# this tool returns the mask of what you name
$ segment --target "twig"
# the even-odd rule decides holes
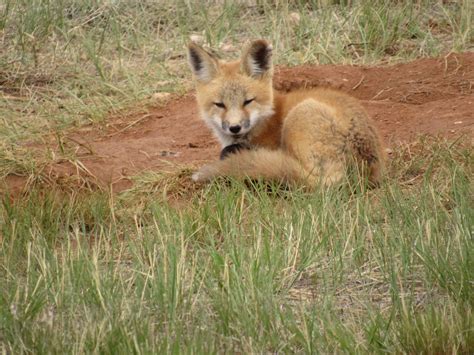
[[[86,149],[91,155],[95,155],[95,153],[91,147],[90,146],[83,143],[71,137],[64,137],[69,140]]]
[[[150,113],[148,113],[128,125],[122,129],[112,134],[108,135],[108,137],[112,137],[121,133],[133,126],[145,119],[153,115]]]
[[[372,100],[376,99],[378,97],[383,93],[387,91],[389,91],[393,90],[393,88],[389,88],[387,89],[383,89],[380,91],[373,97],[370,99]]]
[[[364,75],[357,84],[353,87],[352,86],[352,90],[355,90],[361,85],[365,78],[365,75]]]

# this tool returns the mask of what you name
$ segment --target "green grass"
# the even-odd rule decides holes
[[[0,210],[0,335],[0,343],[7,352],[98,352],[102,353],[159,352],[344,352],[469,353],[474,348],[473,293],[473,185],[473,158],[471,149],[441,141],[422,141],[394,155],[386,182],[380,189],[354,194],[347,189],[319,191],[310,195],[300,191],[269,190],[262,184],[249,188],[236,182],[226,186],[217,184],[189,193],[190,200],[176,208],[156,185],[171,183],[167,178],[137,185],[135,190],[114,196],[101,192],[82,194],[39,191],[14,201],[4,198]],[[405,155],[418,149],[415,169]],[[186,187],[175,186],[171,191],[186,193]]]
[[[330,1],[291,2],[279,1],[256,1],[254,5],[229,1],[187,1],[89,1],[5,0],[0,5],[0,140],[12,144],[7,148],[15,150],[19,141],[41,140],[45,133],[56,133],[87,123],[103,123],[110,113],[131,107],[153,103],[152,94],[158,92],[183,92],[190,88],[190,77],[184,54],[184,47],[192,35],[219,51],[227,48],[226,56],[236,56],[242,43],[249,39],[262,37],[270,40],[275,48],[275,60],[277,64],[296,65],[307,63],[339,63],[372,64],[405,61],[419,57],[434,56],[451,51],[464,51],[474,49],[473,8],[472,2],[467,0],[444,3],[440,1],[354,1],[350,7],[343,0],[340,5],[329,5]]]
[[[28,177],[31,190],[20,196],[1,195],[0,216],[0,353],[85,353],[231,352],[380,353],[470,353],[474,347],[473,295],[474,167],[471,145],[426,139],[392,153],[385,183],[379,189],[354,193],[348,189],[306,192],[259,185],[215,184],[199,189],[189,183],[189,170],[178,174],[150,173],[135,177],[135,188],[120,194],[95,191],[71,181],[57,187],[49,181],[43,170],[48,162],[76,158],[62,141],[69,130],[85,124],[105,125],[110,114],[156,103],[152,96],[155,92],[186,92],[191,86],[183,48],[191,35],[228,56],[236,56],[243,41],[261,36],[274,43],[276,64],[289,65],[320,63],[384,64],[473,49],[472,1],[256,1],[252,4],[227,1],[98,1],[3,0],[0,4],[0,179],[16,174]],[[31,143],[56,139],[62,151],[38,153]]]

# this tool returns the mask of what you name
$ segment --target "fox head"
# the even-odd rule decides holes
[[[221,61],[213,54],[194,43],[188,44],[188,59],[196,84],[196,94],[202,117],[214,131],[223,146],[225,146],[244,139],[257,130],[273,113],[273,95],[272,82],[273,68],[271,59],[272,53],[272,46],[263,40],[256,40],[248,45],[242,54],[240,60],[229,62]]]

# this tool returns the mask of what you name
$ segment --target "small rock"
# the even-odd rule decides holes
[[[385,148],[385,152],[390,155],[391,154],[393,153],[393,150],[389,148]]]
[[[171,81],[157,81],[156,80],[155,85],[160,86],[165,86],[171,84]]]
[[[455,120],[454,125],[458,125],[463,123],[463,121],[456,121]]]
[[[18,316],[18,313],[16,304],[11,304],[10,309],[11,315],[15,318],[19,317]]]
[[[168,151],[161,151],[160,154],[160,156],[164,157],[175,156],[178,154],[176,152]]]
[[[190,40],[195,43],[200,44],[202,44],[204,41],[204,36],[196,34],[194,34],[190,36]]]
[[[171,95],[170,93],[164,92],[160,92],[152,94],[151,98],[154,100],[160,100],[160,101],[168,99]]]

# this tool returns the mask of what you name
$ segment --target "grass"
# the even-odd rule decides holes
[[[227,186],[217,184],[189,192],[190,202],[176,208],[156,184],[174,184],[166,190],[185,193],[188,189],[167,178],[137,185],[136,189],[117,196],[105,192],[71,193],[40,191],[14,201],[4,197],[1,212],[0,341],[8,352],[190,352],[344,352],[469,353],[474,346],[472,232],[473,224],[472,151],[462,145],[441,141],[421,141],[396,153],[390,166],[389,177],[381,188],[365,193],[352,193],[346,189],[322,191],[310,194],[299,191],[268,191],[265,186],[256,185],[251,189],[236,182]],[[417,157],[416,169],[406,156],[416,151]]]
[[[0,99],[0,137],[2,141],[16,143],[20,140],[40,140],[46,132],[56,132],[87,123],[101,123],[110,113],[129,107],[153,102],[153,92],[183,92],[190,88],[190,78],[184,56],[184,46],[189,40],[190,36],[208,45],[237,55],[241,43],[250,38],[266,37],[274,44],[277,64],[297,65],[307,63],[338,63],[371,64],[404,61],[423,56],[434,56],[450,51],[472,50],[474,36],[472,16],[473,7],[470,1],[450,2],[446,4],[437,1],[399,2],[395,4],[391,1],[360,1],[353,5],[322,5],[320,1],[290,3],[286,2],[258,1],[251,5],[235,2],[208,1],[208,6],[202,6],[202,2],[184,1],[137,2],[127,1],[21,1],[5,0],[0,7],[0,85],[2,92]]]
[[[68,181],[58,187],[50,182],[43,169],[49,162],[67,160],[79,164],[63,139],[68,131],[84,124],[103,125],[111,114],[156,103],[153,93],[183,93],[191,87],[183,51],[190,36],[229,55],[237,55],[242,40],[264,36],[274,44],[277,64],[292,65],[315,63],[386,64],[449,52],[473,50],[472,1],[266,1],[244,2],[216,1],[199,2],[187,1],[3,1],[0,5],[0,178],[18,174],[28,178],[31,188],[27,194],[13,198],[2,193],[0,209],[0,353],[62,352],[131,353],[183,352],[432,353],[470,353],[474,347],[473,294],[473,168],[472,145],[424,138],[392,153],[385,183],[379,189],[356,193],[347,189],[318,191],[311,195],[299,190],[286,191],[257,184],[251,187],[236,182],[197,188],[189,183],[189,170],[174,174],[152,173],[136,176],[134,188],[118,195],[90,189],[86,182]],[[61,151],[38,153],[30,148],[53,139],[60,143]]]

